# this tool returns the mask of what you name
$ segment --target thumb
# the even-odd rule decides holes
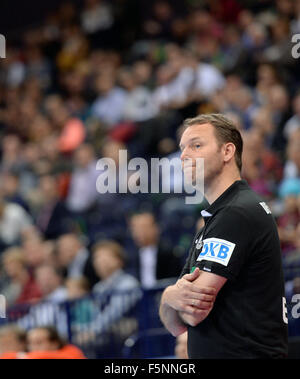
[[[189,281],[194,281],[200,274],[200,270],[197,266],[194,271],[192,273],[186,274],[182,277],[185,279]]]

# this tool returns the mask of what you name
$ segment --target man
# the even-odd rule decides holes
[[[67,292],[66,288],[62,284],[63,280],[62,275],[59,269],[57,269],[53,266],[45,264],[35,269],[35,277],[38,285],[42,293],[44,301],[49,301],[55,303],[63,302],[67,300]]]
[[[22,233],[32,225],[32,220],[30,216],[24,209],[24,208],[17,204],[6,202],[0,192],[0,252],[6,248],[13,245],[18,243],[21,237]]]
[[[17,247],[13,247],[6,250],[5,251],[2,256],[2,261],[4,272],[7,278],[7,284],[1,288],[1,293],[5,296],[8,306],[12,306],[16,304],[24,304],[33,303],[37,301],[41,298],[41,292],[38,286],[36,280],[32,276],[27,268],[23,250]]]
[[[81,350],[75,346],[67,343],[63,340],[55,328],[50,326],[40,327],[34,328],[29,331],[27,335],[27,340],[29,353],[26,354],[24,358],[31,359],[83,359],[85,358]]]
[[[65,343],[54,327],[47,326],[43,327],[39,327],[29,330],[27,334],[27,345],[29,352],[25,352],[25,344],[23,349],[18,348],[18,350],[10,350],[0,356],[0,359],[84,359],[85,357],[80,349],[73,345]],[[26,340],[26,335],[24,339]]]
[[[93,267],[91,255],[88,249],[84,245],[83,241],[81,241],[79,236],[74,233],[69,233],[61,236],[57,241],[57,246],[58,260],[59,264],[62,269],[66,277],[72,278],[76,278],[84,276],[88,279],[91,285],[95,285],[94,284],[99,281]]]
[[[38,286],[42,294],[42,301],[30,307],[29,312],[19,320],[19,325],[26,330],[33,326],[38,326],[57,325],[58,331],[61,335],[67,335],[67,317],[63,305],[68,299],[68,295],[67,290],[63,284],[63,277],[61,271],[57,268],[49,264],[43,264],[34,270],[34,276]]]
[[[58,185],[58,181],[56,177],[49,175],[44,175],[39,180],[39,191],[41,195],[42,199],[42,203],[37,213],[36,222],[38,228],[43,234],[46,239],[55,239],[61,236],[62,234],[67,232],[71,227],[71,218],[69,213],[64,203],[59,196]]]
[[[86,143],[81,145],[74,153],[74,167],[71,176],[69,191],[66,200],[66,204],[69,211],[76,216],[88,216],[95,203],[98,196],[96,185],[98,174],[96,170],[96,159],[94,150],[91,144]]]
[[[152,212],[147,211],[133,214],[130,220],[130,228],[133,239],[135,243],[139,248],[138,255],[135,260],[137,275],[143,288],[153,288],[160,280],[177,277],[181,271],[180,267],[181,263],[179,258],[175,256],[170,248],[164,244],[160,237],[159,227]]]
[[[0,332],[0,358],[9,352],[21,352],[26,350],[26,332],[25,332],[14,325],[10,326],[7,326],[1,327]]]
[[[95,244],[93,251],[93,262],[95,270],[100,279],[98,283],[93,286],[92,291],[95,297],[98,301],[99,308],[96,319],[93,323],[91,330],[94,330],[98,333],[105,331],[114,323],[127,315],[129,310],[132,309],[141,296],[140,285],[136,278],[123,270],[126,259],[125,252],[120,244],[112,240],[103,240]]]
[[[287,356],[287,322],[284,293],[284,284],[281,263],[281,255],[277,228],[269,208],[249,187],[245,181],[241,180],[241,159],[243,143],[240,134],[234,125],[224,116],[217,114],[199,116],[185,121],[186,128],[181,138],[182,162],[189,161],[186,170],[195,182],[196,170],[196,158],[203,158],[205,166],[204,175],[204,189],[206,198],[210,205],[202,214],[205,225],[195,237],[187,261],[180,278],[175,285],[167,287],[163,294],[160,309],[160,316],[167,329],[176,336],[188,330],[188,350],[189,358],[278,358]]]

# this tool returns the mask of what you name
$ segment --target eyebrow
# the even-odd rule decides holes
[[[201,141],[201,137],[195,137],[191,138],[190,140],[188,140],[187,144],[191,144],[189,143],[194,142],[198,140],[199,141]],[[181,151],[183,150],[185,146],[184,145],[180,143],[179,146],[179,147]]]

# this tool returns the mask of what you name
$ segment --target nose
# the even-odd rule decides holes
[[[181,153],[180,158],[182,162],[186,159],[188,158],[187,153],[187,152],[186,148],[184,148]]]

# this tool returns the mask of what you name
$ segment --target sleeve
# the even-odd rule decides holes
[[[189,256],[186,260],[185,264],[179,276],[179,280],[180,279],[186,274],[190,273],[190,269],[189,268],[190,264],[190,260]]]
[[[195,237],[194,237],[191,245],[189,251],[185,264],[179,276],[179,280],[180,279],[186,274],[189,274],[191,271],[191,263],[193,260],[193,252],[195,244],[195,242],[198,237],[203,231],[204,228],[203,227],[196,233]]]
[[[251,232],[252,229],[249,221],[242,209],[231,207],[226,207],[216,217],[215,221],[204,237],[203,246],[199,254],[196,255],[196,265],[200,270],[210,272],[226,278],[229,280],[235,280],[245,263],[250,250],[253,239]]]

